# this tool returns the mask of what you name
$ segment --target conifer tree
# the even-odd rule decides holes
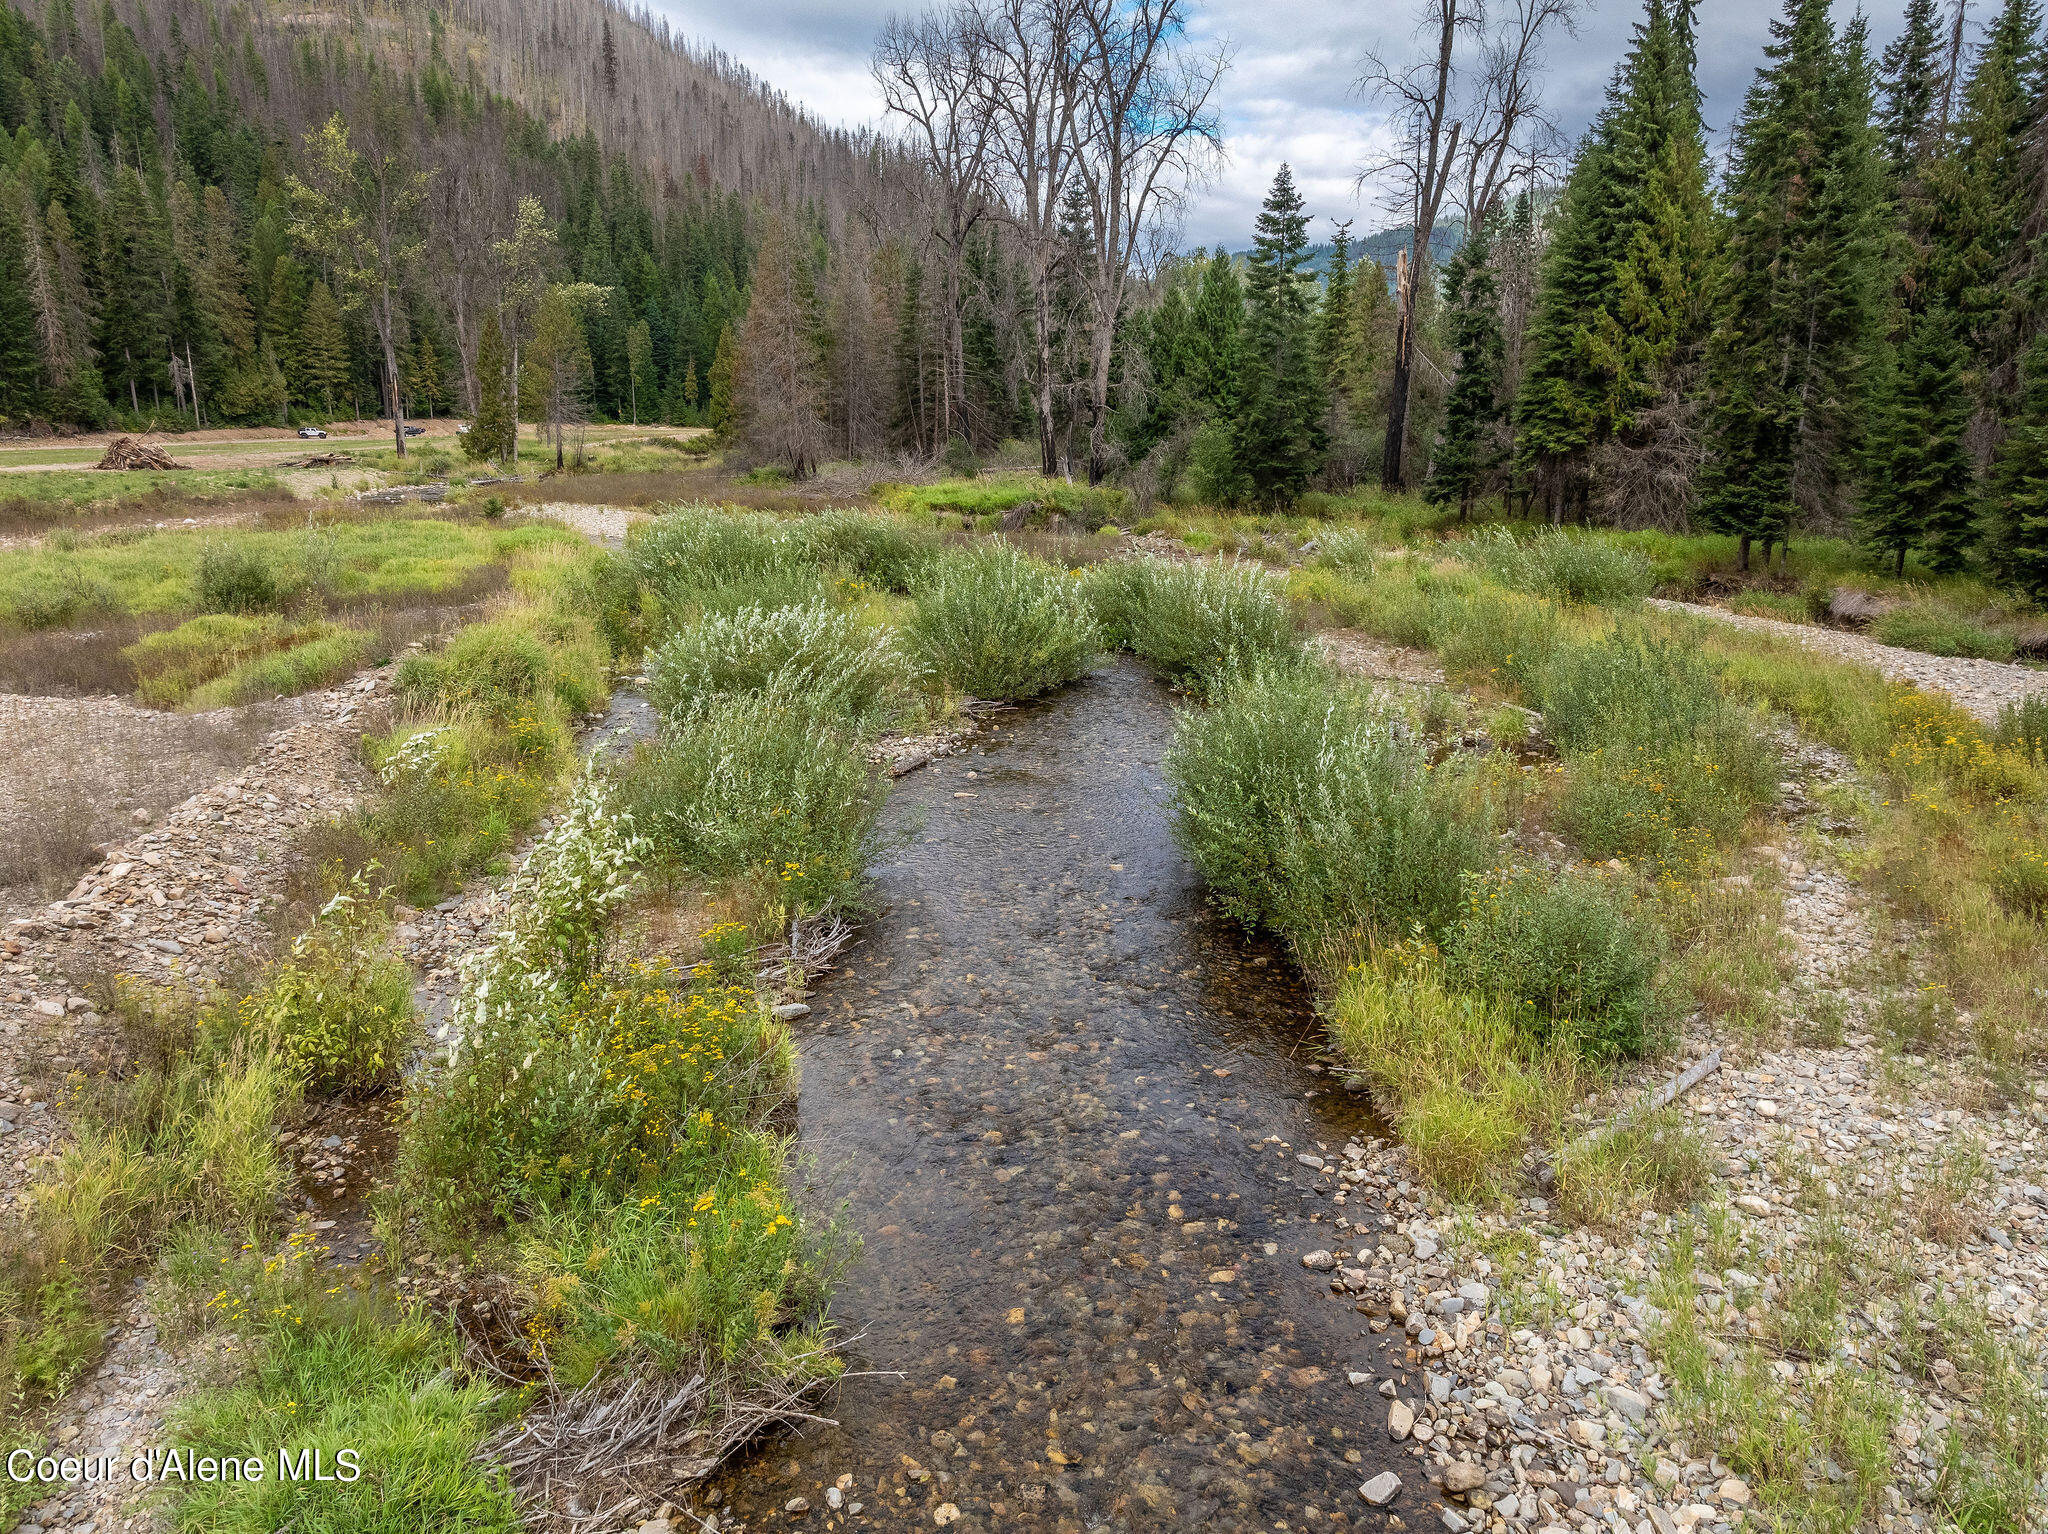
[[[1326,440],[1323,390],[1311,312],[1312,283],[1302,272],[1307,246],[1307,219],[1288,165],[1280,166],[1257,220],[1246,280],[1247,296],[1233,423],[1232,455],[1254,501],[1282,507],[1296,500],[1319,465]]]
[[[12,178],[0,172],[0,418],[16,423],[35,413],[40,405],[41,360],[36,343],[37,329],[25,260],[28,235],[19,212],[21,201]]]
[[[466,455],[474,460],[512,464],[516,462],[516,423],[514,417],[508,352],[496,311],[487,311],[481,325],[476,363],[478,397],[477,408],[463,443]]]
[[[1799,517],[1820,525],[1837,521],[1847,501],[1867,372],[1876,335],[1877,277],[1882,240],[1880,172],[1870,120],[1870,73],[1857,26],[1838,42],[1832,33],[1827,0],[1788,0],[1735,129],[1709,366],[1714,404],[1702,525],[1738,537],[1745,570],[1753,541],[1781,543]]]
[[[1908,0],[1902,33],[1887,47],[1882,59],[1884,87],[1879,121],[1882,131],[1884,157],[1894,183],[1902,183],[1911,173],[1925,147],[1939,97],[1942,75],[1937,0]]]
[[[1351,408],[1351,371],[1347,366],[1347,354],[1354,342],[1354,278],[1350,258],[1350,221],[1337,222],[1318,326],[1319,359],[1326,382],[1326,390],[1332,405],[1342,412]]]
[[[1896,570],[1903,574],[1905,553],[1917,547],[1938,572],[1962,569],[1974,532],[1973,465],[1967,439],[1973,405],[1964,381],[1966,354],[1953,317],[1938,304],[1908,320],[1907,331],[1873,437],[1871,458],[1858,523],[1859,533],[1870,546],[1891,556]]]
[[[1235,399],[1245,319],[1245,288],[1227,252],[1219,247],[1203,268],[1189,314],[1186,395],[1191,403],[1206,413],[1222,409]]]
[[[164,236],[164,220],[133,164],[118,171],[102,227],[100,271],[103,300],[98,344],[107,378],[126,398],[132,411],[140,416],[143,390],[149,390],[154,399],[167,377],[165,366],[170,346],[169,317],[166,296],[170,290],[168,248]]]
[[[732,425],[736,358],[732,331],[728,325],[721,328],[713,361],[708,376],[708,396],[706,410],[706,424],[722,438]]]
[[[629,387],[629,405],[634,425],[638,426],[638,399],[642,389],[651,389],[654,382],[654,345],[650,324],[644,319],[634,323],[628,330],[626,340],[626,364]]]
[[[2005,0],[1990,25],[1963,92],[1963,103],[1949,142],[1927,167],[1922,202],[1924,260],[1912,283],[1948,309],[1967,354],[1966,371],[1981,412],[2001,414],[2016,393],[2020,297],[2026,292],[2026,233],[2032,213],[2036,164],[2029,140],[2038,109],[2033,82],[2040,62],[2040,18],[2035,0]]]
[[[2037,602],[2048,601],[2048,330],[2035,338],[2027,354],[2022,409],[1997,454],[1989,478],[1987,523],[1992,565],[2002,579]]]
[[[1445,269],[1444,286],[1449,308],[1450,342],[1456,353],[1456,369],[1446,405],[1445,422],[1424,495],[1432,505],[1456,504],[1461,519],[1469,515],[1474,499],[1492,483],[1500,461],[1505,413],[1501,396],[1503,349],[1498,288],[1492,264],[1496,220],[1488,219],[1464,243]]]
[[[309,291],[300,325],[299,344],[300,374],[308,404],[317,401],[323,412],[332,417],[335,394],[346,386],[349,374],[349,352],[340,310],[326,282],[315,279]]]
[[[1590,450],[1627,429],[1667,386],[1666,373],[1696,322],[1699,289],[1710,240],[1703,135],[1698,114],[1689,5],[1647,0],[1646,13],[1568,182],[1544,268],[1530,342],[1530,359],[1518,397],[1519,455],[1557,521],[1568,503],[1583,506],[1591,497]]]

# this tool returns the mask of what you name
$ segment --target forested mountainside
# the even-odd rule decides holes
[[[826,129],[739,68],[616,10],[558,0],[467,0],[452,9],[308,4],[288,10],[203,0],[0,7],[0,419],[11,425],[280,422],[292,411],[378,413],[394,373],[410,412],[470,408],[484,318],[497,317],[514,358],[539,330],[549,296],[570,313],[550,334],[594,411],[693,420],[706,408],[720,340],[743,310],[753,218],[762,206],[788,211],[821,248],[851,221],[880,232],[901,224],[910,165],[873,139]],[[377,251],[341,250],[320,217],[360,197],[394,215]],[[346,137],[315,147],[335,117]]]

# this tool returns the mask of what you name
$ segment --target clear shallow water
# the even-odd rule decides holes
[[[1121,662],[1035,707],[999,716],[971,748],[897,784],[887,817],[908,839],[875,871],[877,912],[800,1024],[800,1128],[819,1209],[839,1206],[864,1245],[834,1304],[858,1369],[901,1372],[850,1379],[826,1410],[839,1424],[768,1440],[699,1498],[755,1527],[789,1525],[788,1499],[806,1497],[810,1526],[837,1525],[822,1492],[847,1473],[855,1527],[930,1527],[943,1503],[960,1509],[958,1528],[1310,1528],[1380,1520],[1357,1499],[1357,1485],[1392,1459],[1378,1395],[1345,1385],[1347,1365],[1384,1377],[1393,1363],[1356,1313],[1299,1266],[1303,1251],[1340,1246],[1330,1185],[1293,1158],[1376,1129],[1359,1101],[1309,1069],[1319,1036],[1307,992],[1279,949],[1216,919],[1170,836],[1170,795],[1158,767],[1171,733],[1173,699],[1134,666]],[[1341,1212],[1376,1224],[1358,1198]]]

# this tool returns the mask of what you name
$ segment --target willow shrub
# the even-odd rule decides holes
[[[940,540],[933,530],[909,525],[890,516],[838,508],[804,520],[793,527],[792,538],[805,557],[822,568],[839,570],[870,588],[897,593],[910,593],[940,555]]]
[[[906,648],[932,679],[952,691],[987,700],[1012,701],[1030,698],[1083,675],[1101,650],[1101,634],[1075,580],[1001,543],[990,543],[943,557],[929,573],[903,630]]]
[[[1459,917],[1463,876],[1491,858],[1491,810],[1469,766],[1455,760],[1433,768],[1424,741],[1405,729],[1371,693],[1304,662],[1255,668],[1228,681],[1212,706],[1183,713],[1164,769],[1177,794],[1175,833],[1225,911],[1239,920],[1284,934],[1305,957],[1318,957],[1329,944],[1360,949],[1373,940],[1400,941],[1417,928],[1434,937]]]
[[[903,708],[910,666],[892,635],[878,631],[855,615],[820,605],[773,608],[747,607],[729,614],[712,615],[670,637],[647,656],[650,699],[664,717],[677,722],[719,697],[753,694],[804,698],[823,715],[841,720],[861,734],[882,727]]]
[[[887,793],[856,739],[805,699],[776,692],[716,698],[669,727],[660,740],[641,747],[620,771],[621,800],[649,845],[650,866],[672,877],[746,878],[762,886],[762,904],[788,918],[857,905],[865,869],[877,847],[877,821]]]
[[[1171,680],[1206,696],[1233,673],[1300,655],[1301,645],[1279,583],[1258,566],[1140,558],[1109,561],[1092,567],[1084,577],[1085,589],[1107,641],[1138,655]]]
[[[1635,889],[1624,880],[1570,870],[1555,872],[1521,865],[1465,876],[1463,909],[1446,942],[1449,976],[1458,984],[1493,997],[1512,1009],[1518,1025],[1533,1037],[1597,1060],[1642,1053],[1648,1038],[1653,984],[1660,954],[1657,926],[1641,913]]]

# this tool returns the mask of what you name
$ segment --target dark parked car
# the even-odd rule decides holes
[[[303,439],[316,439],[325,440],[328,434],[322,429],[310,426],[305,426],[298,429],[297,436]]]
[[[404,436],[411,437],[421,436],[425,434],[425,427],[407,424],[404,428]]]

